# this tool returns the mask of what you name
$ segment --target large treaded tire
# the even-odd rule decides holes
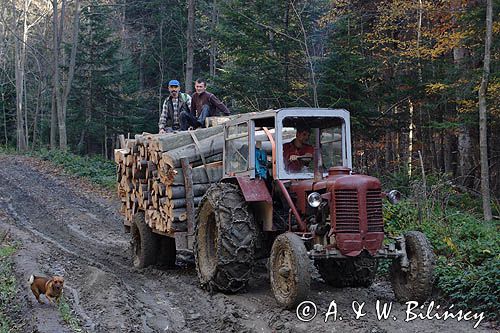
[[[290,309],[297,305],[302,301],[306,299],[310,289],[310,283],[311,277],[309,268],[310,262],[305,245],[301,238],[295,234],[288,232],[278,236],[275,240],[272,247],[269,266],[271,287],[276,300],[282,307]]]
[[[156,263],[159,243],[157,235],[155,235],[145,221],[145,217],[143,212],[138,212],[133,217],[131,229],[133,257],[133,265],[137,268],[143,268]]]
[[[434,281],[434,276],[435,256],[432,247],[427,238],[423,233],[416,231],[409,231],[405,236],[407,256],[410,263],[409,270],[404,272],[398,259],[394,260],[391,266],[391,281],[396,298],[399,302],[414,301],[423,302],[431,295]]]
[[[378,261],[375,259],[364,257],[356,257],[356,258],[336,260],[334,259],[321,259],[316,261],[315,264],[323,280],[328,284],[335,287],[367,287],[371,285],[375,277],[378,266]]]
[[[239,188],[233,184],[222,183],[211,186],[203,198],[196,213],[196,220],[194,252],[198,277],[202,287],[212,292],[216,290],[229,293],[238,292],[246,287],[254,266],[254,260],[256,229],[253,216],[250,212],[247,204]]]

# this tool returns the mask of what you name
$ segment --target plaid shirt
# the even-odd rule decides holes
[[[178,98],[174,100],[170,95],[166,98],[163,104],[162,112],[160,116],[159,125],[159,130],[166,130],[168,126],[169,114],[169,103],[172,102],[172,129],[175,130],[179,129],[180,125],[179,114],[180,116],[179,107],[179,98],[183,99],[182,95],[184,95],[185,101],[187,105],[187,111],[189,111],[191,107],[191,97],[187,94],[179,93]]]

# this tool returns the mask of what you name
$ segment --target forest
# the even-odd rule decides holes
[[[81,155],[100,155],[110,159],[119,134],[157,133],[162,101],[168,93],[166,81],[177,78],[186,92],[192,92],[194,78],[207,78],[208,89],[224,101],[233,114],[276,108],[300,106],[348,109],[352,116],[355,164],[358,171],[379,175],[397,172],[446,174],[459,185],[480,192],[481,177],[489,178],[490,193],[497,198],[500,193],[500,82],[499,67],[500,1],[472,0],[411,1],[395,0],[368,1],[322,0],[243,1],[239,0],[162,1],[102,0],[5,0],[0,3],[0,144],[23,151],[45,148],[68,150]],[[487,10],[491,6],[488,43]],[[488,166],[481,168],[481,155]]]

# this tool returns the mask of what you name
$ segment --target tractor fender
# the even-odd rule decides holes
[[[236,176],[231,178],[236,181],[239,186],[246,201],[250,203],[253,202],[263,202],[272,203],[272,198],[270,193],[266,185],[264,180],[255,178],[256,179],[251,179],[247,177]],[[229,179],[224,179],[225,182]]]
[[[226,182],[236,184],[238,185],[246,202],[253,205],[254,212],[263,223],[263,231],[273,231],[272,214],[273,216],[273,204],[271,195],[264,180],[260,179],[250,179],[249,177],[239,176],[235,176],[233,177],[227,177],[221,180],[221,182]]]

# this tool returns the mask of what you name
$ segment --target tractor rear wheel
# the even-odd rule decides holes
[[[288,232],[278,236],[274,241],[271,252],[269,270],[270,268],[270,278],[272,290],[278,303],[285,308],[291,309],[305,299],[309,293],[311,276],[309,268],[310,262],[305,245],[301,238],[295,234]]]
[[[409,267],[404,269],[401,265],[401,260],[397,259],[393,260],[390,271],[391,275],[391,281],[396,298],[401,302],[405,302],[411,300],[421,302],[425,301],[432,293],[434,277],[435,256],[431,245],[426,237],[423,233],[416,231],[409,231],[405,236],[405,243],[406,251],[409,262]]]
[[[377,272],[378,260],[366,257],[357,257],[354,258],[338,260],[332,259],[321,259],[316,261],[315,264],[321,276],[326,283],[335,287],[367,287],[371,285]]]
[[[232,184],[221,183],[211,186],[203,198],[196,213],[196,222],[194,252],[198,277],[202,287],[210,291],[218,290],[224,292],[234,293],[245,288],[252,272],[254,264],[255,241],[257,234],[253,216],[239,188]]]

